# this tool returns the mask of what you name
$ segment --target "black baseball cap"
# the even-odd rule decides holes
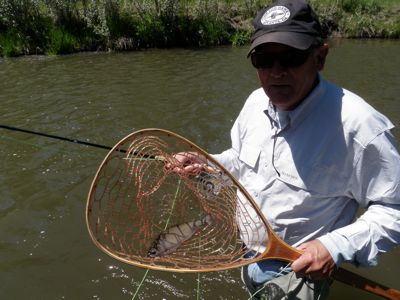
[[[303,0],[277,0],[258,13],[253,23],[255,31],[251,41],[251,46],[248,55],[258,46],[265,43],[278,43],[302,50],[308,49],[313,43],[322,42],[323,36],[321,25],[316,14],[308,3]]]

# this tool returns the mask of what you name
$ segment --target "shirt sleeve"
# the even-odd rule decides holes
[[[238,178],[239,173],[237,160],[239,156],[236,151],[232,148],[229,149],[219,154],[213,154],[212,157],[218,161],[221,165],[225,167],[225,169],[229,172],[236,178]]]
[[[364,212],[354,223],[329,233],[319,238],[330,253],[338,266],[344,261],[349,261],[356,265],[373,266],[377,264],[378,255],[386,252],[400,243],[400,157],[396,149],[394,138],[389,131],[380,134],[370,143],[366,146],[355,166],[351,183],[353,196],[360,205],[366,208]]]

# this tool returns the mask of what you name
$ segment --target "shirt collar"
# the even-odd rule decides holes
[[[280,110],[276,107],[269,101],[268,104],[268,108],[264,111],[269,118],[271,123],[271,127],[281,130],[285,129],[290,123],[290,111],[284,111]]]

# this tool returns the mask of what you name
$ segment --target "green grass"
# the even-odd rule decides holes
[[[149,47],[203,47],[227,44],[240,45],[248,43],[252,33],[252,20],[258,10],[271,1],[256,0],[93,0],[89,1],[79,0],[53,1],[45,0],[0,0],[0,56],[13,56],[31,54],[62,54],[80,51],[105,50],[132,50]],[[400,1],[396,0],[309,0],[319,15],[326,34],[350,38],[400,38]]]

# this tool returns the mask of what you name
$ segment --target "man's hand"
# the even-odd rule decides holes
[[[293,270],[297,274],[302,277],[306,277],[315,280],[319,280],[324,279],[330,277],[335,270],[336,269],[336,265],[330,254],[323,244],[318,240],[313,240],[303,244],[298,247],[298,249],[304,251],[304,252],[298,259],[293,262],[291,266]]]
[[[206,160],[202,155],[201,157],[198,153],[192,152],[182,152],[175,154],[174,157],[179,163],[179,165],[176,165],[168,163],[166,166],[167,168],[171,169],[175,172],[181,174],[196,174],[204,170],[207,170]]]

